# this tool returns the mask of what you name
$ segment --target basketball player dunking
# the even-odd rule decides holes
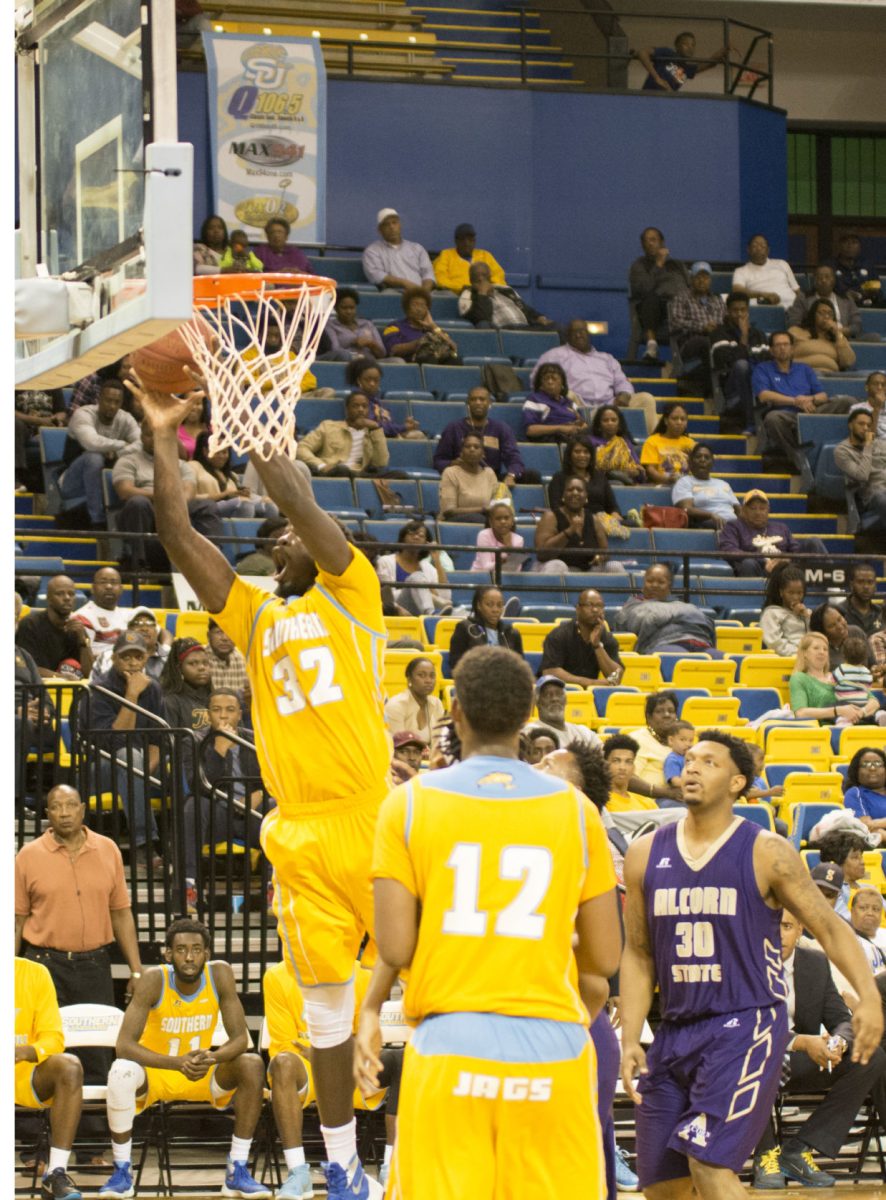
[[[867,1062],[884,1031],[878,990],[848,926],[837,917],[818,891],[796,851],[786,840],[732,814],[732,806],[753,780],[753,763],[746,743],[718,731],[701,733],[698,743],[687,752],[683,777],[684,818],[632,843],[625,860],[627,942],[620,973],[623,1032],[622,1081],[637,1107],[638,1172],[646,1200],[688,1200],[694,1189],[701,1200],[738,1200],[747,1194],[737,1178],[769,1119],[789,1038],[787,992],[781,969],[779,921],[782,905],[794,913],[813,933],[827,955],[850,980],[860,999],[853,1016],[853,1061]],[[647,1057],[639,1040],[657,980],[660,989],[662,1020]]]
[[[274,597],[239,578],[219,550],[190,527],[178,470],[177,428],[186,402],[164,394],[137,391],[155,437],[155,511],[158,531],[168,555],[248,661],[257,752],[264,781],[278,804],[264,819],[260,841],[275,870],[275,909],[285,960],[303,990],[317,1100],[329,1163],[326,1170],[329,1200],[373,1200],[383,1193],[380,1185],[364,1173],[357,1155],[351,1068],[355,961],[364,933],[373,927],[371,859],[377,811],[388,789],[390,741],[384,726],[381,681],[385,634],[379,581],[367,558],[349,543],[340,525],[317,506],[308,483],[284,454],[276,452],[268,462],[254,459],[265,489],[291,523],[274,548],[279,593]]]

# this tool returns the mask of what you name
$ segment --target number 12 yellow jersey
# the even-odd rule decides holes
[[[614,888],[615,878],[604,828],[591,802],[571,785],[518,761],[488,756],[476,756],[449,768],[415,778],[392,792],[381,806],[377,828],[372,877],[398,880],[422,905],[418,938],[405,993],[405,1014],[414,1023],[429,1015],[454,1012],[484,1012],[585,1023],[588,1016],[579,997],[573,948],[574,922],[579,905]]]
[[[341,800],[380,802],[386,791],[392,749],[384,723],[382,682],[385,635],[379,581],[368,559],[356,549],[352,561],[339,577],[320,571],[316,583],[304,596],[283,600],[235,577],[224,609],[214,617],[247,659],[252,695],[253,722],[263,779],[284,817],[300,817],[341,808]]]

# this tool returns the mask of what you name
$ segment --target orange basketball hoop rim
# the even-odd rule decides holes
[[[262,295],[281,300],[298,299],[307,287],[310,294],[335,293],[337,282],[329,277],[286,273],[257,273],[235,273],[195,276],[193,280],[195,308],[214,306],[221,301],[239,299],[245,301],[259,299]]]

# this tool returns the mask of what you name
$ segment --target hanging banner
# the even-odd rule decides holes
[[[290,241],[310,245],[325,243],[326,123],[326,76],[318,39],[204,32],[203,37],[207,69],[215,203],[215,212],[225,220],[229,230],[243,228],[253,241],[264,241],[263,227],[271,216],[283,216],[291,225]]]

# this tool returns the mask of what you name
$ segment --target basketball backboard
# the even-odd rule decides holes
[[[177,143],[176,64],[174,0],[42,0],[29,16],[18,13],[19,186],[20,215],[18,276],[23,279],[44,275],[88,280],[93,289],[92,320],[54,337],[18,337],[16,386],[63,386],[170,331],[192,314],[192,147]]]

